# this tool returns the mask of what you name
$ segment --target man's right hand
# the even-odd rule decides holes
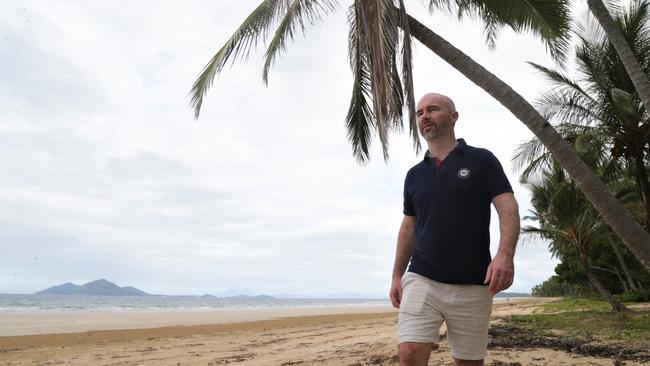
[[[401,278],[393,278],[391,285],[390,293],[389,296],[392,304],[395,308],[399,308],[402,296],[402,291]]]
[[[413,255],[416,244],[415,228],[416,222],[416,216],[411,216],[405,215],[399,230],[395,261],[391,277],[392,277],[391,287],[389,295],[392,305],[396,308],[400,307],[402,296],[402,289],[401,278],[406,271],[409,263]]]

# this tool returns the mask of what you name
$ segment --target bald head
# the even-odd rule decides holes
[[[458,113],[452,100],[448,97],[444,95],[436,93],[430,93],[423,96],[418,103],[416,109],[416,120],[420,133],[428,142],[446,140],[455,141],[454,128],[456,122],[458,118]]]
[[[437,93],[428,93],[423,96],[418,103],[419,106],[425,99],[434,98],[443,103],[446,104],[447,107],[451,112],[456,111],[455,105],[452,99],[445,95]]]

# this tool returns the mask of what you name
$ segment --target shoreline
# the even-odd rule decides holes
[[[164,327],[241,323],[292,317],[350,314],[373,314],[397,312],[390,304],[344,304],[340,305],[310,305],[267,307],[207,309],[203,308],[144,309],[88,309],[18,311],[0,311],[0,337],[88,332],[95,331],[141,329]],[[496,309],[501,304],[535,302],[544,301],[533,297],[514,297],[510,298],[495,298],[493,303]]]
[[[71,333],[45,334],[0,337],[0,365],[66,364],[75,365],[221,365],[233,363],[255,366],[278,365],[310,365],[315,364],[327,366],[352,365],[397,365],[397,311],[391,308],[387,311],[377,308],[339,308],[313,309],[330,313],[316,315],[285,308],[283,313],[262,314],[258,311],[245,312],[246,320],[216,323],[214,318],[208,318],[211,324],[156,326],[150,323],[145,328],[101,330]],[[605,357],[589,356],[547,348],[495,347],[489,350],[485,365],[552,365],[556,366],[583,365],[611,366],[613,361],[617,365],[644,365],[639,362]],[[541,304],[555,300],[554,298],[522,298],[496,302],[493,309],[493,320],[513,314],[534,314]],[[449,365],[451,361],[449,346],[444,336],[438,349],[432,350],[430,364]],[[253,313],[274,318],[262,320],[252,320]],[[207,315],[211,312],[193,312],[194,315]],[[160,318],[161,312],[152,313]],[[114,320],[116,314],[109,314]]]

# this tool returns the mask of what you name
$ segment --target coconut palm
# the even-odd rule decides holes
[[[643,64],[637,60],[640,60],[646,63],[647,59],[634,52],[634,42],[626,38],[620,29],[620,23],[613,19],[603,0],[587,0],[588,5],[590,10],[595,16],[615,48],[623,63],[624,67],[637,91],[641,101],[646,108],[650,108],[650,82],[648,79],[647,72],[644,72]],[[622,8],[611,4],[615,14],[615,18],[622,18],[616,15],[622,13]],[[636,0],[632,2],[632,7],[639,7],[643,1]]]
[[[636,217],[640,219],[644,214],[643,204],[641,202],[641,195],[634,182],[634,178],[629,169],[622,166],[615,160],[610,160],[607,144],[609,137],[605,134],[601,134],[594,128],[563,123],[559,127],[565,138],[574,148],[578,152],[585,163],[600,174],[611,190],[616,193],[616,198]],[[543,147],[537,140],[533,139],[519,146],[516,152],[514,160],[518,168],[524,168],[523,164],[528,163],[521,175],[521,182],[539,181],[543,177],[547,177],[559,165],[546,153],[537,154]],[[590,241],[590,248],[598,243],[600,250],[611,249],[614,258],[622,270],[627,282],[623,287],[632,290],[637,290],[637,284],[619,246],[617,239],[605,224],[601,222],[601,231]],[[615,273],[622,278],[617,269],[613,268],[609,269],[601,267],[597,269]],[[574,210],[573,214],[578,216],[583,214],[580,203]],[[568,257],[557,255],[564,260]],[[566,180],[563,174],[561,180]],[[614,267],[614,262],[608,264]],[[598,253],[600,257],[604,253]],[[591,268],[598,268],[592,265]]]
[[[588,22],[578,30],[579,44],[576,49],[577,79],[571,78],[559,71],[549,69],[537,64],[530,63],[552,82],[552,90],[543,94],[536,103],[541,112],[557,123],[556,127],[565,138],[570,140],[577,134],[587,134],[602,141],[601,150],[594,153],[607,156],[609,160],[608,174],[621,174],[625,171],[632,171],[645,206],[645,218],[646,228],[650,228],[650,184],[646,164],[650,155],[650,121],[646,108],[640,103],[633,83],[625,71],[625,67],[613,44],[596,24]],[[650,71],[650,3],[640,0],[630,7],[629,13],[621,13],[616,19],[620,32],[634,47],[633,52],[644,60],[644,72]],[[516,161],[518,166],[528,166],[523,175],[550,163],[551,158],[539,142],[531,140],[521,149]]]
[[[571,249],[577,251],[582,269],[588,280],[604,300],[608,301],[614,311],[629,311],[601,282],[594,273],[588,252],[591,246],[607,232],[607,228],[598,214],[588,202],[573,180],[565,175],[565,171],[555,162],[548,170],[544,170],[539,181],[530,180],[525,181],[531,189],[532,195],[532,203],[534,208],[531,212],[531,216],[525,217],[539,222],[539,226],[526,226],[521,230],[527,234],[537,235],[550,241],[549,248],[555,255],[559,256]]]
[[[349,53],[354,76],[353,93],[347,118],[348,136],[353,146],[354,155],[361,161],[367,161],[372,133],[378,134],[386,160],[388,156],[388,133],[401,127],[402,110],[405,105],[409,111],[409,125],[415,148],[420,148],[413,110],[414,106],[410,53],[412,36],[494,97],[532,130],[576,181],[589,199],[645,267],[650,268],[650,237],[611,194],[595,174],[580,159],[570,147],[550,125],[528,102],[505,83],[452,45],[410,16],[406,11],[403,0],[354,0],[349,8]],[[286,42],[318,20],[321,15],[334,10],[336,3],[330,0],[265,0],[251,14],[205,67],[193,86],[191,92],[191,104],[198,118],[204,96],[217,73],[222,71],[227,62],[246,55],[252,46],[259,41],[266,40],[271,27],[277,27],[265,54],[265,76],[274,59],[286,48]],[[430,8],[434,10],[453,9],[460,15],[472,15],[484,20],[487,39],[493,41],[500,26],[509,26],[517,31],[529,30],[540,36],[553,56],[561,58],[567,49],[568,23],[567,0],[540,0],[518,1],[484,0],[429,0]]]

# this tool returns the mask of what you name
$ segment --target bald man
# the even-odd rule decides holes
[[[446,323],[447,335],[455,365],[482,365],[487,352],[488,325],[492,309],[492,299],[495,294],[511,286],[514,275],[513,259],[519,231],[518,209],[511,186],[499,162],[489,150],[468,146],[463,139],[456,139],[454,129],[459,115],[452,100],[444,95],[432,93],[422,97],[416,108],[417,123],[420,133],[427,141],[428,149],[423,160],[408,171],[404,186],[404,214],[399,233],[390,294],[391,303],[399,309],[399,353],[401,365],[427,365],[431,350],[437,343],[442,322]],[[500,233],[498,253],[490,257],[490,204],[494,204],[499,217]]]

